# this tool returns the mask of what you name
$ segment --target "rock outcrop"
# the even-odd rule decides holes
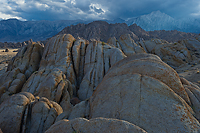
[[[32,73],[38,70],[41,57],[41,56],[43,52],[43,46],[37,43],[30,42],[29,44],[24,46],[18,53],[9,63],[8,67],[7,72],[1,75],[0,78],[0,103],[4,101],[6,99],[13,94],[20,92],[24,83],[26,82],[26,79],[28,79]]]
[[[65,34],[56,36],[50,40],[45,46],[43,55],[40,63],[39,70],[32,75],[24,85],[22,91],[30,92],[36,96],[46,97],[51,100],[55,101],[61,105],[65,111],[70,110],[71,108],[70,99],[73,96],[78,96],[82,101],[90,97],[98,84],[100,83],[103,77],[110,67],[115,63],[126,56],[118,49],[102,43],[96,41],[89,43],[83,39],[79,39],[75,40],[75,38],[69,34]]]
[[[200,128],[200,124],[193,115],[195,115],[191,107],[178,95],[174,92],[171,85],[169,80],[173,79],[173,76],[171,76],[165,80],[158,78],[154,77],[154,75],[163,75],[158,71],[154,70],[160,68],[155,66],[161,66],[164,71],[167,70],[167,66],[164,66],[160,64],[161,62],[156,59],[154,62],[148,63],[149,59],[144,61],[145,57],[144,59],[136,59],[132,61],[127,62],[123,60],[116,64],[117,67],[113,66],[109,71],[97,88],[93,95],[90,99],[90,118],[103,117],[109,118],[113,118],[125,120],[134,124],[142,128],[148,132],[197,132]],[[156,63],[152,68],[156,68],[146,73],[145,71],[151,66],[147,64],[153,64]],[[163,77],[171,75],[173,72],[168,70]],[[180,79],[174,75],[175,79],[180,81]],[[187,97],[186,102],[188,99],[188,95]],[[184,95],[187,95],[185,92]],[[139,68],[136,70],[134,69]]]
[[[172,44],[165,41],[156,39],[148,41],[141,41],[137,45],[129,35],[122,35],[118,41],[113,37],[106,43],[94,40],[90,42],[80,38],[75,39],[71,34],[64,34],[55,36],[48,41],[44,47],[38,43],[31,42],[22,48],[9,64],[7,72],[0,76],[0,129],[4,132],[37,132],[41,133],[45,132],[125,132],[186,132],[200,132],[200,88],[196,85],[182,77],[180,78],[178,74],[172,67],[177,67],[180,65],[192,62],[198,57],[198,44],[190,47],[191,42],[186,41]],[[193,50],[197,47],[197,51]]]
[[[24,74],[22,73],[21,72],[19,68],[16,68],[11,71],[9,71],[1,75],[0,80],[1,81],[0,84],[0,103],[1,103],[9,97],[14,94],[20,92],[22,87],[26,80],[26,78]]]
[[[194,111],[195,112],[195,116],[199,122],[200,120],[200,88],[196,85],[191,82],[186,80],[186,79],[182,77],[180,78],[182,83],[183,84],[186,91],[190,99],[191,103],[191,107]]]
[[[56,103],[45,98],[34,97],[31,93],[23,92],[19,93],[12,96],[7,100],[3,102],[0,106],[0,127],[2,131],[6,133],[10,133],[15,132],[15,133],[26,132],[34,133],[35,132],[39,132],[41,133],[47,130],[54,122],[57,116],[63,112],[62,108]]]
[[[83,118],[76,118],[78,119],[70,120],[70,121],[65,119],[56,123],[48,129],[45,133],[52,133],[56,132],[61,133],[69,132],[70,133],[75,132],[80,133],[98,133],[105,132],[120,133],[124,132],[137,133],[146,133],[146,131],[135,125],[126,121],[119,120],[115,119],[107,118],[96,118],[88,120]]]
[[[131,38],[130,34],[126,34],[121,36],[120,36],[119,40],[115,40],[117,39],[115,37],[111,38],[108,40],[108,44],[112,44],[111,45],[116,47],[122,50],[126,56],[130,56],[136,53],[146,53],[144,49],[139,45],[135,43],[135,41]]]
[[[131,74],[138,73],[142,75],[146,75],[157,79],[168,85],[169,87],[186,101],[190,104],[190,101],[186,92],[180,80],[178,75],[174,69],[173,69],[168,65],[160,60],[159,57],[154,56],[156,55],[146,54],[148,55],[142,54],[137,54],[132,56],[125,58],[127,59],[122,60],[115,64],[116,65],[112,67],[107,74],[106,77],[110,77],[114,76],[118,74],[128,73]]]
[[[178,67],[183,64],[190,62],[194,59],[191,54],[189,50],[183,45],[179,43],[170,43],[166,41],[157,39],[151,39],[153,40],[145,41],[140,41],[139,43],[146,51],[146,52],[158,55],[163,61],[173,67]]]
[[[28,79],[31,75],[31,74],[39,69],[39,66],[40,62],[43,52],[43,50],[44,46],[39,43],[31,42],[29,42],[29,43],[20,49],[20,50],[14,58],[9,62],[7,71],[11,71],[16,68],[19,68],[22,73],[25,74],[26,78]]]
[[[180,41],[177,43],[170,43],[164,40],[158,39],[153,39],[145,41],[141,39],[139,42],[135,43],[134,41],[129,34],[127,34],[120,36],[120,37],[117,41],[115,37],[113,37],[108,40],[108,44],[109,44],[114,47],[118,48],[122,50],[126,56],[130,56],[136,53],[149,53],[157,55],[166,63],[172,67],[175,68],[179,67],[179,66],[193,61],[197,59],[196,57],[200,57],[197,55],[200,55],[200,50],[199,52],[196,50],[194,49],[200,49],[196,47],[198,47],[199,41],[193,39],[194,43],[192,44],[191,40],[185,40],[181,42]]]
[[[200,58],[200,37],[195,38],[197,39],[190,39],[179,41],[180,43],[186,47],[188,48],[186,49],[189,49],[191,53],[192,54],[197,57]]]
[[[58,36],[51,39],[45,46],[43,55],[40,64],[38,72],[34,73],[27,81],[24,85],[22,89],[22,91],[27,92],[29,92],[36,96],[39,95],[37,96],[45,97],[58,103],[62,106],[64,110],[70,110],[71,106],[70,101],[70,97],[72,97],[73,93],[73,88],[74,90],[76,81],[75,73],[73,67],[72,61],[71,52],[72,45],[75,40],[72,35],[61,35],[63,36]]]
[[[103,44],[100,42],[93,42],[89,44],[86,51],[84,69],[84,76],[81,83],[78,91],[78,95],[81,100],[84,100],[90,97],[98,85],[102,80],[104,76],[107,72],[111,66],[112,66],[117,62],[126,57],[121,50],[118,49],[105,44]]]

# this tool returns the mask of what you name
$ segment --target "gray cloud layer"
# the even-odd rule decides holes
[[[1,0],[0,2],[1,6],[0,11],[0,19],[6,19],[14,17],[23,20],[63,20],[84,19],[82,20],[109,19],[121,18],[125,19],[133,17],[136,17],[141,15],[150,13],[150,12],[159,10],[171,16],[180,18],[185,17],[200,17],[200,0],[116,0],[100,0],[102,1],[96,0]]]

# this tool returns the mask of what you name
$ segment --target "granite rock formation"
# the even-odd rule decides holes
[[[42,97],[43,98],[35,97],[30,93],[26,92],[22,92],[14,95],[0,105],[0,127],[3,132],[8,133],[16,132],[17,133],[24,132],[28,132],[32,133],[37,132],[43,132],[47,130],[54,122],[56,118],[59,114],[63,112],[62,108],[56,102],[50,101],[46,98]]]
[[[7,72],[1,75],[0,78],[1,82],[0,83],[0,103],[6,99],[13,94],[17,93],[21,91],[23,85],[26,81],[31,75],[33,73],[38,70],[40,61],[41,60],[41,56],[43,52],[43,47],[42,45],[38,43],[30,42],[30,43],[26,45],[20,50],[16,56],[12,58],[8,65]]]
[[[163,40],[155,39],[147,41],[142,40],[137,43],[127,34],[121,36],[118,40],[111,37],[107,43],[94,40],[88,41],[81,38],[76,39],[70,34],[56,35],[48,41],[45,46],[38,43],[31,42],[22,48],[9,64],[7,72],[1,75],[0,80],[0,129],[4,132],[54,132],[58,130],[61,132],[100,132],[104,131],[117,132],[125,131],[130,132],[200,132],[200,88],[194,83],[180,76],[173,68],[186,65],[199,59],[198,52],[199,42],[198,38],[193,40],[184,40],[177,43],[169,43]]]

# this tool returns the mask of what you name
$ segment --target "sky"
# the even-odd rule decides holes
[[[15,18],[25,21],[36,20],[74,20],[78,19],[87,20],[98,20],[105,19],[112,20],[117,18],[121,18],[126,20],[130,18],[137,17],[143,15],[148,14],[154,11],[160,11],[169,15],[175,18],[189,18],[193,17],[196,18],[200,18],[200,0],[0,0],[0,6],[1,4],[0,13],[0,20],[4,19]]]

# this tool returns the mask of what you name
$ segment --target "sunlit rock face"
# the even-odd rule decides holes
[[[10,96],[21,91],[23,85],[26,81],[33,73],[39,69],[39,66],[40,62],[43,52],[44,46],[38,43],[30,42],[29,43],[20,49],[16,56],[12,58],[8,65],[7,72],[1,75],[0,76],[0,81],[1,79],[0,86],[0,103],[7,99]]]

